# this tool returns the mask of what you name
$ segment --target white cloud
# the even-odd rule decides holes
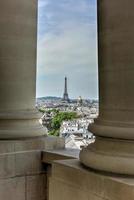
[[[39,5],[39,9],[42,8],[43,8],[49,4],[49,0],[39,0],[39,4],[37,5]]]
[[[95,71],[96,59],[96,36],[93,30],[94,28],[93,26],[89,27],[85,27],[85,25],[81,25],[81,27],[77,26],[65,29],[65,31],[60,34],[55,35],[53,34],[47,34],[39,41],[38,48],[38,71],[39,75],[43,74],[54,73],[59,73],[59,72],[68,70],[74,66],[78,69],[83,67],[85,69],[83,70],[88,70]]]

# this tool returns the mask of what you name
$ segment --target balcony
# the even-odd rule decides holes
[[[108,0],[98,1],[98,36],[99,40],[98,44],[99,54],[99,77],[100,107],[99,116],[94,123],[89,129],[96,135],[96,141],[85,148],[84,147],[80,153],[76,151],[65,149],[64,144],[64,140],[60,138],[47,136],[46,130],[40,125],[39,121],[40,115],[35,107],[36,66],[37,18],[37,1],[31,0],[1,0],[0,7],[0,109],[0,200],[94,200],[134,200],[134,96],[134,58],[133,60],[134,51],[133,47],[134,41],[134,30],[133,26],[134,15],[133,8],[134,4],[133,1],[124,1],[118,0],[106,1]]]

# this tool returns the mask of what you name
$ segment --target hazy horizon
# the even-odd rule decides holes
[[[75,0],[61,0],[57,1],[49,0],[39,0],[38,23],[38,39],[37,72],[37,97],[51,96],[55,96],[62,97],[64,90],[64,77],[67,76],[68,78],[68,92],[71,99],[76,99],[79,95],[86,99],[98,99],[98,90],[97,57],[97,44],[96,40],[97,36],[96,19],[96,4],[94,0],[77,0],[77,4]]]
[[[41,97],[36,97],[37,99],[40,98],[58,98],[62,99],[64,97],[56,96],[39,96]],[[94,100],[98,101],[98,98],[93,99],[95,98],[83,98],[86,100]],[[79,98],[77,98],[70,98],[70,100],[75,100]]]

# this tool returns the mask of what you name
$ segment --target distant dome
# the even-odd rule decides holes
[[[83,104],[83,100],[81,96],[79,96],[77,101],[79,105],[82,105]]]

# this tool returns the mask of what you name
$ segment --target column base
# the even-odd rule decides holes
[[[88,167],[92,168],[96,170],[99,170],[107,172],[115,173],[119,174],[134,175],[134,141],[130,140],[124,140],[114,139],[102,137],[96,137],[96,139],[95,143],[91,144],[86,148],[83,148],[81,152],[80,153],[80,159],[83,164]]]
[[[46,134],[47,136],[47,130],[39,123],[39,119],[41,116],[39,112],[35,109],[36,110],[29,110],[12,112],[12,111],[0,113],[0,139],[19,139],[33,137],[41,136]]]
[[[72,200],[133,200],[134,198],[134,178],[130,177],[131,178],[125,178],[117,176],[108,176],[103,174],[97,173],[95,173],[91,170],[83,168],[80,164],[78,160],[62,160],[54,162],[52,169],[52,174],[50,178],[49,179],[49,200],[58,200],[62,199],[67,200],[71,199]]]
[[[98,118],[94,121],[96,122],[92,124],[90,124],[89,128],[91,132],[98,136],[105,137],[110,137],[120,139],[134,140],[134,124],[132,123],[124,123],[113,121],[102,120]]]

